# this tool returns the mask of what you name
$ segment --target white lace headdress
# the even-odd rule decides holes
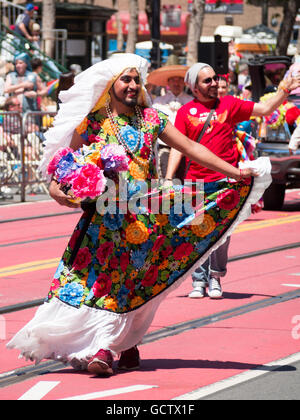
[[[45,133],[45,147],[42,159],[40,165],[40,170],[45,176],[47,173],[47,167],[49,162],[57,150],[60,148],[69,146],[74,131],[91,111],[95,109],[100,109],[105,103],[108,97],[108,92],[114,82],[123,71],[128,68],[136,68],[140,75],[143,82],[138,104],[145,106],[151,106],[151,101],[144,86],[146,80],[149,64],[147,60],[134,54],[122,53],[124,54],[114,54],[111,58],[95,64],[75,77],[74,84],[71,88],[66,91],[61,91],[59,95],[61,102],[59,111],[54,120],[53,126]]]

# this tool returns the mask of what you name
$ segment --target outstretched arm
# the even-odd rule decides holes
[[[175,155],[175,161],[169,163],[166,178],[172,178],[177,168],[177,164],[179,157],[177,151],[186,156],[190,159],[205,167],[214,171],[222,173],[226,176],[239,180],[241,177],[241,170],[235,167],[221,159],[204,146],[196,142],[189,139],[178,130],[169,122],[168,122],[163,132],[160,136],[161,139],[172,148],[177,150],[172,154]],[[243,169],[243,177],[256,176],[253,170],[249,169]]]
[[[277,93],[265,102],[255,103],[252,114],[254,116],[265,116],[269,115],[281,105],[288,97],[291,91],[296,88],[300,86],[300,73],[294,77],[290,74],[283,80],[279,85]]]
[[[182,157],[184,156],[183,153],[178,150],[174,148],[171,148],[169,156],[168,164],[166,174],[166,179],[169,180],[173,179],[179,167]]]

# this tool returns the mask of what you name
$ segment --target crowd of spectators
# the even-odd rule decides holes
[[[58,108],[57,92],[64,89],[65,78],[72,76],[71,85],[75,75],[81,71],[80,66],[74,65],[74,69],[70,67],[70,72],[62,73],[53,61],[41,52],[40,25],[34,20],[34,13],[37,7],[32,4],[27,4],[24,13],[20,14],[14,24],[10,26],[6,36],[2,36],[0,47],[0,163],[2,175],[0,177],[1,184],[0,189],[0,199],[11,198],[12,190],[6,186],[5,163],[11,169],[13,161],[20,162],[21,145],[22,119],[25,113],[29,112],[23,131],[25,138],[24,152],[26,160],[39,160],[38,154],[44,139],[43,134],[53,120],[53,116],[36,114],[40,111],[49,112],[56,112]],[[29,170],[27,180],[33,177]],[[11,175],[9,181],[12,181]]]

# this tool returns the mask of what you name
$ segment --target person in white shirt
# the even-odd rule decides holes
[[[168,115],[170,123],[174,124],[178,109],[183,105],[193,100],[193,96],[187,94],[184,90],[185,86],[184,79],[185,74],[188,70],[188,66],[178,65],[171,65],[162,67],[153,71],[148,75],[147,82],[151,84],[163,87],[168,87],[166,94],[155,98],[152,106]],[[165,178],[169,155],[170,151],[170,147],[163,142],[162,140],[158,139],[158,153],[157,157],[158,167],[158,173],[160,178]]]

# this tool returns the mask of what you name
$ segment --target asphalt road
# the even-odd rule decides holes
[[[215,393],[202,399],[205,400],[300,400],[300,361],[282,367],[267,373],[257,378],[247,381],[243,383]]]

